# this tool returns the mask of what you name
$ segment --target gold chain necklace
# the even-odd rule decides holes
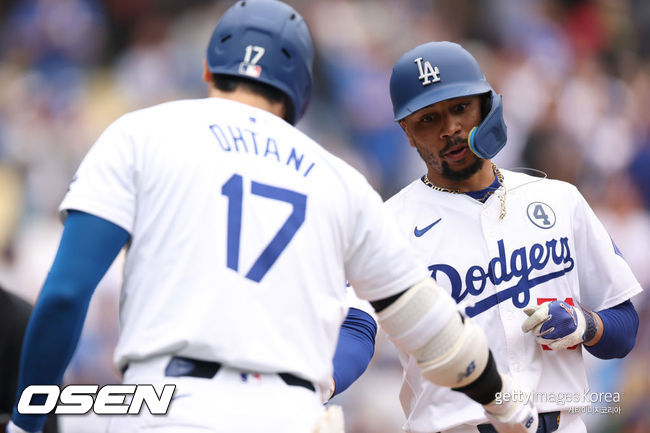
[[[424,174],[423,181],[428,187],[438,191],[445,192],[453,194],[459,194],[462,192],[458,189],[453,189],[439,186],[431,182],[428,177],[428,174]],[[499,199],[501,207],[501,211],[498,219],[502,219],[506,216],[505,187],[503,193],[497,195]],[[492,163],[492,169],[497,179],[499,186],[503,186],[504,177],[500,171],[494,163]],[[497,189],[487,190],[486,194],[478,201],[485,202],[489,196],[497,191]]]

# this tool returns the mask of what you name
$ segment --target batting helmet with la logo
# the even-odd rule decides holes
[[[390,81],[390,94],[393,106],[395,120],[398,121],[421,109],[441,101],[464,96],[485,94],[489,96],[489,107],[481,124],[470,132],[468,139],[470,148],[479,156],[486,159],[494,157],[506,143],[506,127],[503,117],[501,96],[496,94],[486,79],[476,59],[459,44],[444,41],[426,43],[416,47],[403,55],[394,66]]]

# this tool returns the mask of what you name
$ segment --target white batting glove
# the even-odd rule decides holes
[[[341,406],[335,405],[329,405],[326,411],[319,419],[312,433],[344,433],[344,418]]]
[[[555,300],[536,306],[525,307],[524,311],[529,317],[522,323],[522,331],[527,332],[531,331],[539,344],[546,344],[553,350],[561,350],[593,339],[597,332],[597,322],[590,311],[575,307],[564,302]]]
[[[511,376],[507,375],[501,374],[503,384],[502,391],[492,403],[484,406],[487,418],[498,433],[536,433],[538,425],[538,413],[532,402],[532,395],[529,390],[519,385]]]
[[[31,433],[17,426],[11,421],[10,420],[6,427],[6,433]],[[43,433],[41,432],[36,432],[39,433]]]

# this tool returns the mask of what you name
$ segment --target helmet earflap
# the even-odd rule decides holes
[[[492,159],[504,146],[507,139],[507,128],[503,119],[502,104],[502,96],[491,91],[491,106],[489,111],[479,126],[472,129],[469,134],[468,139],[468,145],[473,152],[480,157],[486,159]]]

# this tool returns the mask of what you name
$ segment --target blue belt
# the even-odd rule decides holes
[[[221,368],[222,364],[218,362],[207,361],[175,356],[170,360],[165,369],[165,376],[170,377],[185,377],[183,376],[202,378],[213,378]],[[280,378],[288,385],[293,386],[299,386],[315,392],[315,387],[311,382],[296,376],[290,373],[277,373]]]
[[[559,410],[554,412],[539,413],[539,420],[538,427],[535,433],[550,433],[555,431],[558,429],[560,420],[560,414]],[[480,433],[497,433],[496,429],[490,424],[478,424],[477,427]]]

